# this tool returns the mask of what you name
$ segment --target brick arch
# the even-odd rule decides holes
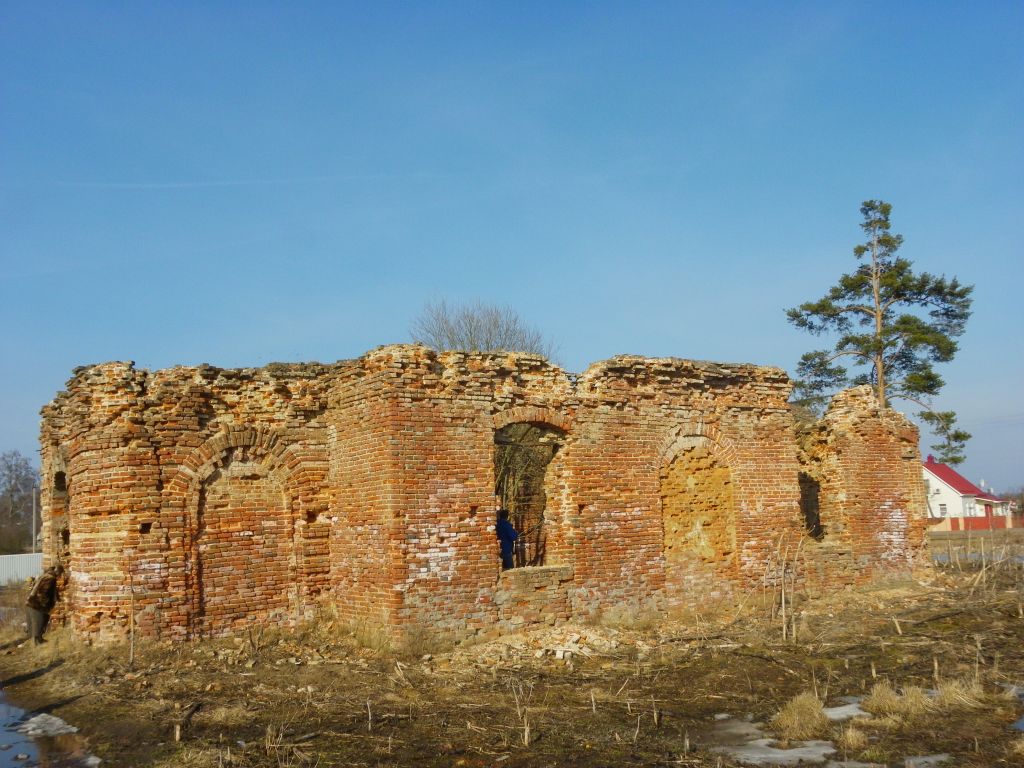
[[[184,558],[182,575],[174,580],[178,586],[170,600],[182,604],[187,617],[185,632],[192,637],[202,629],[200,623],[203,588],[198,579],[200,521],[204,485],[224,463],[226,454],[236,448],[248,448],[250,457],[281,495],[281,511],[290,521],[290,533],[284,534],[291,541],[278,553],[289,561],[287,584],[294,585],[297,591],[288,597],[290,601],[301,601],[311,578],[323,582],[325,564],[316,562],[307,551],[308,531],[324,526],[316,520],[316,514],[327,510],[326,476],[328,463],[324,450],[299,443],[286,443],[282,434],[272,427],[260,426],[228,426],[191,451],[164,487],[163,507],[177,513]],[[296,603],[289,606],[289,612],[299,607]]]
[[[737,497],[744,482],[743,472],[736,466],[738,455],[735,445],[721,434],[717,426],[702,421],[680,425],[667,434],[658,453],[659,503],[662,547],[661,560],[664,571],[666,595],[670,604],[685,602],[697,588],[717,591],[729,588],[725,585],[735,577],[740,551],[741,509]],[[710,454],[714,464],[687,465],[688,481],[697,480],[697,486],[681,491],[673,474],[679,469],[675,464],[688,449],[700,447]],[[722,484],[722,472],[726,475],[729,490]]]
[[[691,446],[694,439],[706,438],[709,449],[715,457],[730,467],[735,467],[737,455],[736,447],[728,438],[722,435],[716,425],[702,420],[693,425],[683,425],[671,431],[663,440],[658,453],[658,465],[663,466],[675,459],[678,454],[684,449]]]
[[[536,422],[547,424],[566,432],[570,430],[573,420],[572,416],[544,406],[516,406],[494,414],[491,418],[491,427],[496,430],[513,423]]]
[[[224,453],[231,448],[244,447],[252,447],[265,454],[268,461],[272,463],[274,473],[282,472],[286,475],[291,475],[289,464],[284,457],[291,447],[281,442],[279,433],[272,428],[258,426],[256,427],[230,427],[216,434],[194,449],[190,453],[179,465],[175,474],[165,487],[165,492],[172,496],[186,496],[213,472],[222,461]]]

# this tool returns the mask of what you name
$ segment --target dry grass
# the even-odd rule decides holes
[[[886,715],[900,712],[900,695],[888,680],[883,680],[873,685],[870,691],[861,702],[862,709],[876,715]]]
[[[390,653],[393,649],[391,637],[387,630],[377,623],[362,621],[358,621],[349,625],[349,632],[359,646],[381,653]]]
[[[899,693],[890,682],[884,680],[875,684],[861,704],[862,708],[871,713],[891,720],[895,723],[905,720],[915,720],[935,710],[936,704],[923,689],[917,686],[906,686]]]
[[[866,749],[869,743],[868,737],[866,733],[853,725],[849,725],[842,728],[839,736],[836,740],[837,746],[845,752],[850,753],[858,753]]]
[[[416,625],[406,630],[394,648],[396,654],[403,658],[415,660],[427,654],[436,654],[448,650],[452,647],[452,643],[447,641],[438,633],[427,627]]]
[[[986,695],[982,686],[978,681],[970,680],[947,680],[939,684],[935,698],[935,702],[938,708],[944,711],[958,711],[979,709],[985,706]]]
[[[232,703],[216,705],[211,708],[202,710],[195,716],[195,721],[215,727],[228,728],[250,723],[253,719],[253,714],[243,705]]]
[[[24,604],[31,585],[30,583],[25,583],[0,587],[0,642],[5,643],[23,638],[27,635],[26,618]]]
[[[1024,735],[1018,737],[1008,745],[1007,752],[1010,755],[1015,757],[1024,758]]]
[[[13,690],[49,701],[68,701],[66,718],[88,732],[98,755],[135,765],[236,768],[330,765],[382,765],[453,764],[498,764],[487,757],[506,751],[516,765],[562,764],[585,743],[587,752],[573,763],[583,768],[626,763],[628,749],[638,764],[661,764],[665,755],[699,733],[712,707],[737,713],[779,711],[773,725],[787,742],[832,736],[845,759],[896,765],[908,754],[956,753],[970,765],[1024,764],[1024,738],[1005,726],[1018,716],[1019,705],[988,681],[1024,679],[1018,653],[1020,619],[1016,595],[993,598],[994,608],[967,603],[956,594],[935,591],[903,604],[871,591],[821,606],[808,602],[812,625],[847,650],[823,675],[820,653],[804,646],[765,644],[767,621],[733,621],[740,609],[731,607],[712,618],[695,613],[683,624],[667,623],[649,637],[627,630],[580,633],[615,639],[614,645],[595,643],[569,667],[535,651],[561,642],[572,630],[541,630],[516,644],[500,642],[462,646],[454,653],[435,652],[431,634],[414,632],[392,643],[375,624],[356,625],[327,603],[315,618],[289,630],[261,624],[238,636],[183,643],[137,641],[134,667],[129,671],[125,644],[86,644],[55,626],[45,646],[9,648],[3,677],[37,672],[60,660],[64,663]],[[986,688],[967,682],[947,682],[937,696],[909,684],[929,685],[933,658],[960,649],[964,636],[984,633],[987,653],[1001,655],[999,670],[979,664]],[[870,665],[893,682],[879,682],[863,704],[873,719],[841,724],[826,722],[820,701],[807,692],[789,701],[815,678],[823,697],[860,693]],[[203,703],[178,744],[170,740],[170,722],[197,700]],[[869,631],[893,632],[884,618],[907,615],[903,634],[881,647]],[[605,622],[622,627],[645,623],[649,617],[619,608]],[[939,707],[959,712],[937,724]],[[679,762],[696,765],[699,757],[690,755]],[[933,717],[907,716],[928,710]]]
[[[935,703],[931,697],[919,686],[907,686],[902,689],[901,701],[902,707],[902,714],[909,719],[915,719],[927,714],[935,709]]]
[[[771,725],[784,740],[804,740],[811,739],[824,734],[827,730],[830,722],[824,712],[822,703],[814,693],[804,692],[789,700],[772,720]]]
[[[172,756],[154,763],[152,768],[221,768],[224,764],[223,753],[220,748],[185,746]]]
[[[23,582],[17,582],[0,587],[0,607],[7,608],[15,608],[19,609],[23,608],[27,597],[32,585],[32,580],[29,579]]]

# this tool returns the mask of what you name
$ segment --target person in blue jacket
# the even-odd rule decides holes
[[[502,569],[506,570],[514,567],[513,557],[514,545],[518,535],[514,527],[509,521],[509,513],[507,509],[498,509],[498,519],[495,529],[497,537],[500,543],[500,547],[502,563]]]

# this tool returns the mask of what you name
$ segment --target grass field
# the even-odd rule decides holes
[[[733,757],[713,751],[715,715],[751,716],[773,733],[778,747],[811,737],[833,741],[836,758],[901,767],[906,756],[949,753],[957,766],[1024,765],[1024,741],[1012,726],[1024,709],[1009,685],[1024,685],[1024,609],[1018,571],[928,573],[919,580],[821,596],[796,595],[797,639],[783,638],[780,621],[765,595],[752,595],[742,606],[661,619],[623,615],[599,623],[548,628],[488,643],[443,650],[425,631],[399,649],[368,628],[342,625],[329,612],[293,632],[263,627],[241,637],[181,644],[139,643],[130,665],[128,645],[89,646],[60,629],[42,647],[18,646],[20,626],[6,625],[0,664],[7,695],[24,707],[44,708],[80,727],[105,766],[659,766],[734,766]],[[821,718],[821,708],[844,696],[863,696],[865,716],[843,723]]]

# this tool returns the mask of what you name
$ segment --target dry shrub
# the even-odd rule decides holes
[[[964,710],[979,709],[985,706],[985,691],[978,681],[954,680],[946,680],[939,684],[935,699],[936,705],[943,710]]]
[[[830,722],[824,712],[822,703],[814,693],[804,692],[789,700],[772,720],[771,725],[783,739],[800,741],[814,738],[826,732]]]
[[[867,748],[869,742],[867,734],[853,725],[848,725],[843,728],[836,742],[839,747],[846,752],[857,753],[862,751]]]

